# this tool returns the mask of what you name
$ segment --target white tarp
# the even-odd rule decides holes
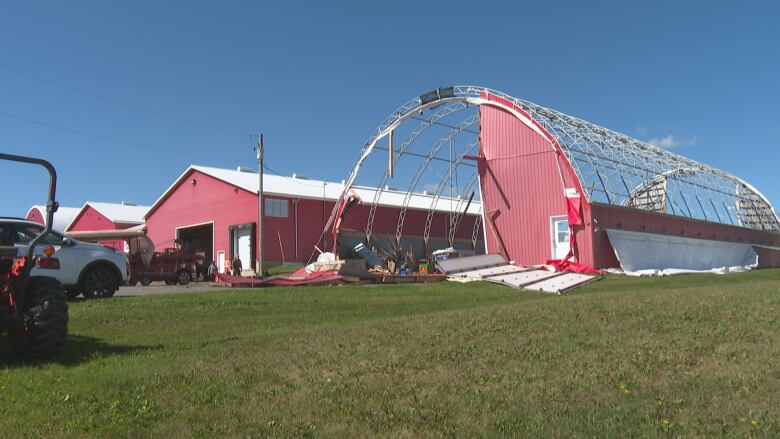
[[[623,271],[631,275],[664,275],[701,272],[723,273],[745,271],[757,266],[759,257],[751,245],[712,240],[701,239],[608,229],[607,234]]]

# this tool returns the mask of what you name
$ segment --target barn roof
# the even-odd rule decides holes
[[[64,232],[68,226],[78,214],[82,208],[74,207],[66,207],[60,206],[54,215],[54,219],[52,227],[55,231]],[[45,223],[46,213],[46,207],[42,205],[34,205],[29,210],[27,216],[34,210],[37,210],[41,216],[42,219]]]
[[[285,176],[263,173],[263,190],[265,195],[317,199],[338,200],[344,189],[344,183],[290,176]],[[146,217],[153,212],[182,181],[193,171],[197,171],[252,193],[258,194],[258,173],[252,172],[195,165],[190,165],[147,211]],[[380,200],[379,204],[392,207],[400,207],[403,203],[406,192],[387,189],[379,191],[373,188],[358,186],[354,186],[353,190],[362,200],[372,200],[376,192],[380,192]],[[435,198],[431,195],[419,193],[413,195],[410,207],[418,209],[428,209]],[[448,207],[450,203],[443,202],[446,198],[439,197],[436,210],[449,211]],[[470,204],[468,214],[479,214],[481,206],[477,202]]]
[[[150,206],[137,205],[126,203],[112,203],[87,201],[78,211],[77,213],[69,223],[65,230],[70,229],[75,223],[81,215],[89,206],[107,218],[110,222],[117,223],[139,225],[144,223],[144,217]]]

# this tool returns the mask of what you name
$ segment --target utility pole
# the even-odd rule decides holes
[[[258,143],[256,148],[258,164],[258,172],[259,178],[258,185],[258,236],[257,249],[258,253],[256,261],[256,273],[260,278],[264,278],[264,263],[263,265],[264,255],[263,247],[264,239],[263,212],[264,208],[263,197],[263,156],[264,152],[263,135],[261,132],[258,137]]]

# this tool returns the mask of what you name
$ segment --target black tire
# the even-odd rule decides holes
[[[81,293],[80,291],[74,290],[66,290],[65,293],[67,300],[71,301],[77,298]]]
[[[86,299],[99,298],[105,298],[113,296],[118,289],[119,283],[116,274],[110,267],[103,265],[99,265],[89,269],[82,277],[81,286],[82,293]]]
[[[42,359],[51,357],[61,351],[67,337],[68,327],[68,306],[63,288],[58,280],[48,277],[30,277],[27,300],[28,310],[34,307],[39,307],[40,311],[34,315],[32,321],[28,326],[9,332],[9,343],[12,351],[18,355],[34,359]]]
[[[192,279],[192,276],[190,272],[186,270],[181,270],[177,273],[177,277],[176,281],[180,285],[186,285],[190,283]]]
[[[147,286],[151,284],[151,279],[144,277],[145,278],[141,278],[140,282],[142,286]]]

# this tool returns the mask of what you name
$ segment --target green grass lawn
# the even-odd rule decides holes
[[[780,269],[726,276],[696,275],[652,279],[612,276],[563,296],[524,292],[488,283],[280,288],[84,301],[71,303],[71,336],[62,356],[53,362],[32,365],[8,360],[8,350],[0,347],[0,437],[113,436],[149,437],[378,436],[685,437],[780,436]]]

